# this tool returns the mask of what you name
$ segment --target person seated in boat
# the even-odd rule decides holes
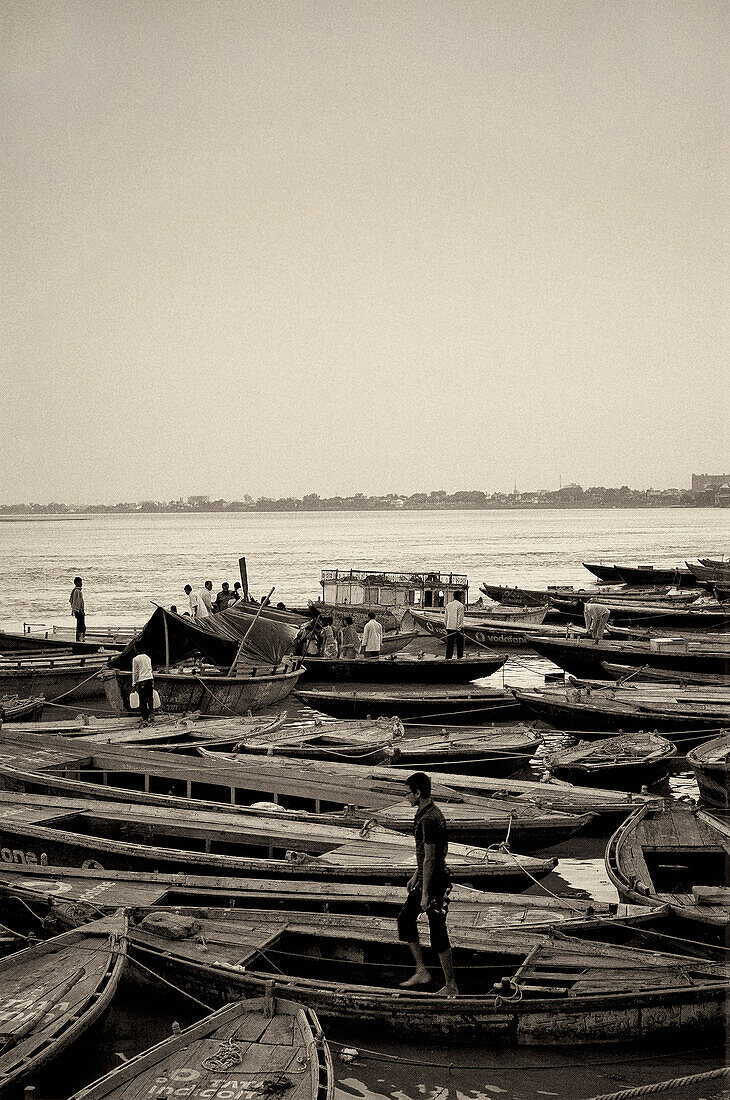
[[[154,683],[151,659],[146,653],[139,652],[134,658],[132,664],[132,690],[137,692],[139,699],[139,708],[141,716],[145,725],[154,721],[152,714],[153,710],[153,701]]]
[[[408,944],[416,966],[415,974],[400,984],[404,988],[418,988],[431,983],[431,976],[425,965],[417,924],[418,916],[423,912],[427,917],[432,948],[438,953],[445,983],[439,992],[452,996],[459,992],[454,975],[451,947],[446,924],[451,878],[445,861],[448,850],[448,839],[446,825],[442,814],[431,798],[431,780],[424,772],[416,772],[406,779],[407,798],[411,806],[416,808],[414,823],[417,869],[407,884],[407,900],[397,916],[398,938]]]
[[[225,611],[234,599],[234,596],[230,589],[228,582],[222,582],[221,590],[217,593],[214,606],[216,612],[220,612]]]
[[[610,616],[610,608],[599,603],[593,602],[586,602],[584,605],[584,618],[586,630],[597,644],[602,638]]]
[[[455,647],[457,659],[463,658],[464,644],[463,626],[464,622],[464,608],[461,593],[456,592],[446,605],[444,611],[444,624],[446,632],[446,661],[453,658]]]
[[[368,620],[365,625],[362,638],[361,649],[365,656],[371,658],[378,658],[381,650],[383,631],[382,625],[377,620],[374,612],[370,612]]]
[[[333,627],[333,618],[331,616],[323,618],[323,627],[320,640],[321,648],[321,656],[332,659],[336,658],[338,654],[337,648],[337,644]]]
[[[352,616],[346,616],[344,620],[344,624],[339,633],[339,657],[342,659],[354,659],[357,655],[360,645],[360,638],[354,625]]]

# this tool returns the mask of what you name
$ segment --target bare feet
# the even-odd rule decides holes
[[[449,985],[445,985],[439,990],[437,995],[452,997],[456,997],[458,994],[458,988],[454,983]]]
[[[410,978],[400,983],[400,988],[412,988],[424,985],[430,984],[431,980],[431,977],[428,971],[417,971]]]

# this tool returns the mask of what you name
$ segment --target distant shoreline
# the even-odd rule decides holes
[[[506,504],[467,505],[462,502],[457,504],[394,507],[390,506],[376,506],[356,508],[331,506],[286,508],[279,507],[227,508],[174,508],[114,510],[104,509],[64,513],[0,513],[0,523],[59,521],[83,521],[98,517],[119,516],[222,515],[295,514],[324,514],[337,512],[356,514],[379,512],[414,513],[477,511],[489,512],[608,511],[643,511],[717,509],[721,511],[726,506],[704,502],[682,503],[659,501],[655,503],[631,503],[611,504],[583,503],[531,504],[526,503]]]

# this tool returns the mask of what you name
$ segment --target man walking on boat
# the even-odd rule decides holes
[[[446,660],[452,660],[455,646],[457,659],[463,658],[464,644],[463,626],[464,622],[464,606],[462,602],[460,593],[455,593],[451,600],[446,604],[444,622],[446,633]]]
[[[69,600],[71,607],[72,616],[76,619],[76,641],[84,642],[86,630],[84,597],[82,590],[82,577],[74,577],[74,587],[71,592]]]
[[[431,946],[438,954],[444,977],[444,985],[439,992],[450,996],[458,993],[453,970],[452,952],[446,924],[446,920],[451,880],[445,861],[448,849],[448,838],[444,817],[431,799],[431,780],[424,772],[416,772],[406,780],[407,795],[410,805],[417,808],[414,823],[417,869],[407,884],[408,897],[397,918],[399,939],[408,944],[416,965],[415,974],[400,984],[404,988],[418,988],[431,983],[431,976],[425,965],[416,921],[421,912],[425,912],[429,923]]]

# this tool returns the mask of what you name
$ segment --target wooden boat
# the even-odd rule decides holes
[[[403,736],[403,728],[398,719],[381,718],[377,720],[316,722],[281,724],[273,731],[268,730],[243,737],[235,745],[233,752],[243,756],[248,754],[274,756],[284,756],[295,759],[330,760],[336,761],[377,763],[389,760],[389,747]]]
[[[694,579],[690,569],[685,567],[671,568],[656,567],[652,565],[643,565],[637,566],[620,564],[615,567],[622,581],[627,584],[637,586],[667,585],[678,587],[693,586]]]
[[[0,699],[0,722],[20,722],[37,719],[41,717],[45,704],[45,698],[41,696],[26,698],[21,698],[15,695],[2,695]]]
[[[306,830],[285,814],[226,813],[197,807],[194,817],[187,806],[180,809],[57,797],[1,792],[0,797],[0,857],[3,862],[119,870],[181,871],[212,875],[226,874],[264,878],[276,877],[328,881],[395,883],[407,880],[415,869],[415,851],[412,838],[372,823],[366,828],[308,822]],[[449,866],[454,880],[474,885],[525,886],[526,874],[542,876],[552,870],[557,862],[455,843],[449,845]],[[531,807],[525,806],[525,816],[529,821]],[[532,824],[539,818],[533,809]]]
[[[504,606],[533,607],[541,607],[545,602],[542,593],[534,594],[529,591],[516,587],[489,585],[485,583],[480,586],[480,591],[491,600]]]
[[[600,679],[604,676],[603,662],[652,667],[694,672],[726,672],[730,658],[730,637],[726,645],[709,645],[677,639],[655,639],[648,641],[603,639],[598,644],[590,638],[574,636],[559,638],[544,636],[531,637],[531,644],[536,651],[567,671],[582,677]]]
[[[730,894],[727,889],[727,868],[730,855],[730,835],[726,825],[706,812],[681,806],[672,800],[666,800],[662,806],[641,807],[623,822],[609,840],[605,857],[607,872],[623,901],[668,904],[676,918],[690,925],[689,936],[701,931],[707,934],[714,930],[722,943],[730,927]]]
[[[254,667],[230,676],[207,665],[198,672],[173,671],[167,672],[154,671],[154,685],[160,696],[162,709],[168,712],[179,713],[197,712],[203,715],[230,716],[244,715],[281,702],[292,692],[302,674],[302,669],[287,661],[275,666]],[[115,669],[106,669],[98,678],[113,712],[119,715],[133,713],[128,705],[131,688],[131,673]]]
[[[58,701],[66,703],[97,696],[104,693],[98,674],[106,665],[109,654],[101,652],[89,656],[67,655],[49,657],[6,657],[0,659],[0,695],[10,694],[26,698],[42,695],[48,703]]]
[[[25,924],[30,909],[52,927],[74,927],[102,913],[124,907],[133,908],[157,906],[229,908],[244,912],[338,914],[368,915],[395,920],[404,900],[404,885],[329,882],[325,893],[318,881],[253,879],[144,872],[104,871],[51,867],[37,867],[0,863],[0,911],[15,924]],[[588,899],[489,892],[454,884],[449,896],[449,928],[479,929],[530,928],[546,930],[558,926],[569,934],[620,943],[623,929],[630,938],[638,928],[653,926],[667,914],[667,906],[629,905],[618,902],[603,903]]]
[[[621,683],[626,680],[631,683],[644,681],[682,685],[693,685],[713,687],[725,686],[730,688],[730,672],[702,673],[704,672],[654,668],[647,666],[634,666],[603,662],[602,667],[611,679],[616,679]]]
[[[122,648],[125,643],[102,639],[91,641],[77,642],[74,637],[58,636],[54,632],[34,633],[15,633],[0,630],[0,654],[7,655],[22,653],[28,655],[58,656],[75,654],[81,656],[97,653],[102,650],[117,650]]]
[[[99,1021],[110,1007],[126,962],[127,918],[120,912],[17,952],[0,960],[0,1016],[3,1042],[0,1051],[0,1094],[6,1095],[8,1090],[17,1089],[76,1042],[90,1026]]]
[[[542,743],[542,735],[533,727],[520,726],[488,727],[442,726],[436,730],[412,725],[408,727],[408,736],[391,742],[386,751],[387,760],[396,767],[434,771],[463,772],[496,776],[506,776],[526,766]]]
[[[548,611],[548,604],[535,607],[523,607],[503,605],[485,606],[481,609],[465,616],[462,631],[466,639],[473,638],[474,632],[482,628],[491,628],[496,629],[514,625],[539,625],[543,622]],[[445,637],[446,632],[443,613],[426,612],[408,609],[406,622],[413,621],[421,633],[425,633],[438,637]]]
[[[291,917],[284,923],[248,919],[234,911],[208,911],[194,920],[186,937],[173,941],[157,933],[155,911],[143,915],[131,932],[131,954],[161,976],[211,1004],[261,992],[273,981],[277,993],[312,1007],[323,1019],[347,1020],[361,1030],[368,1027],[404,1034],[510,1046],[595,1041],[625,1041],[675,1035],[685,1044],[690,1038],[724,1033],[726,999],[730,991],[730,969],[718,963],[559,936],[555,939],[530,931],[477,931],[455,928],[451,936],[459,996],[445,997],[398,987],[413,970],[408,945],[398,942],[394,924],[371,917]],[[425,948],[426,965],[438,974],[438,964],[430,948]]]
[[[222,1096],[238,1098],[286,1093],[290,1100],[331,1100],[334,1095],[334,1075],[330,1051],[315,1013],[310,1009],[274,995],[273,984],[261,997],[237,1000],[129,1060],[75,1094],[70,1100],[133,1100],[142,1096],[175,1096],[182,1090],[189,1100]]]
[[[715,628],[723,628],[730,625],[730,612],[719,603],[696,606],[694,604],[684,605],[674,602],[641,603],[634,601],[605,600],[600,596],[596,600],[610,609],[611,619],[615,622],[648,626],[658,625],[664,628],[684,628],[696,630]],[[566,601],[558,598],[553,601],[554,607],[571,618],[583,620],[583,606],[576,607],[573,600]]]
[[[606,786],[612,789],[639,790],[646,784],[657,782],[669,773],[671,762],[677,751],[675,745],[654,733],[633,733],[590,742],[580,742],[577,746],[552,750],[545,759],[545,765],[552,774],[568,781],[586,785]]]
[[[583,566],[598,579],[601,583],[608,584],[618,584],[622,583],[622,579],[616,566],[583,562]]]
[[[370,658],[363,656],[350,659],[318,657],[307,657],[303,658],[304,670],[302,682],[322,681],[335,682],[376,683],[383,685],[394,683],[461,684],[492,675],[504,665],[507,659],[504,655],[483,652],[479,655],[447,660],[441,656],[418,654],[400,654]]]
[[[482,720],[517,717],[522,710],[510,692],[497,689],[466,687],[430,687],[389,686],[354,688],[304,688],[296,692],[297,698],[314,709],[335,717],[348,718],[361,718],[396,715],[404,722],[462,722],[472,723]]]
[[[513,689],[521,704],[538,718],[560,729],[579,731],[584,739],[593,739],[601,736],[602,731],[657,731],[676,744],[687,747],[707,740],[727,723],[718,711],[704,712],[696,706],[682,705],[668,701],[663,707],[660,702],[633,697],[629,694],[606,689],[602,684],[592,688],[569,685],[547,689],[531,690]]]
[[[726,810],[730,809],[730,733],[725,733],[687,752],[687,760],[695,775],[702,800],[712,806]]]

